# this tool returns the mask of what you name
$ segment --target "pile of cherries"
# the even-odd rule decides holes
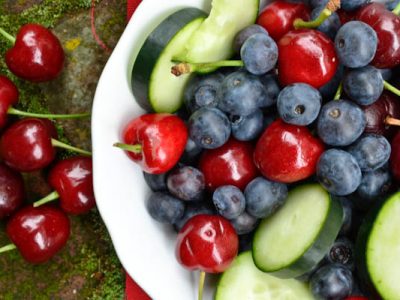
[[[70,232],[70,223],[67,214],[79,214],[86,213],[95,206],[92,178],[92,162],[90,152],[73,147],[58,140],[57,130],[54,124],[50,119],[68,119],[88,117],[87,113],[66,115],[40,114],[20,111],[12,106],[18,105],[19,93],[15,84],[5,76],[0,74],[0,220],[7,221],[6,232],[12,243],[0,248],[0,253],[17,248],[25,260],[31,263],[41,263],[45,262],[55,255],[67,242]],[[6,63],[10,71],[19,78],[33,82],[42,82],[55,79],[61,72],[63,68],[65,55],[59,40],[51,31],[38,24],[28,24],[21,27],[15,38],[0,28],[0,34],[12,44],[5,57]],[[32,172],[49,168],[48,183],[54,190],[51,194],[32,204],[25,203],[26,196],[23,177],[21,172]],[[56,147],[64,148],[82,155],[56,161]],[[23,118],[9,120],[8,115],[15,115]],[[59,205],[46,204],[59,198]]]
[[[400,61],[400,1],[392,1],[386,5],[365,0],[296,1],[276,0],[266,6],[258,17],[257,23],[239,32],[232,46],[237,55],[237,60],[196,64],[182,61],[170,70],[176,76],[190,72],[201,72],[214,68],[224,67],[211,74],[193,76],[184,93],[184,107],[174,115],[165,113],[149,113],[133,120],[126,126],[121,143],[116,144],[143,168],[145,180],[154,193],[147,200],[146,205],[151,217],[160,222],[170,224],[179,232],[176,253],[178,260],[187,268],[216,273],[224,271],[238,251],[249,248],[252,233],[259,220],[273,214],[284,202],[290,185],[306,180],[318,182],[341,201],[345,215],[342,229],[337,241],[318,268],[302,278],[310,281],[313,294],[319,299],[355,299],[350,296],[366,296],[358,287],[353,261],[353,242],[361,219],[370,207],[398,187],[397,183],[400,179],[400,133],[395,127],[400,124],[400,91],[396,88]]]

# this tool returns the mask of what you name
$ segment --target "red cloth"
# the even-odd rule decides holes
[[[126,273],[126,279],[125,296],[125,300],[151,300],[151,298],[134,282],[130,276]],[[142,0],[127,0],[127,20],[129,21],[133,14],[136,9]]]

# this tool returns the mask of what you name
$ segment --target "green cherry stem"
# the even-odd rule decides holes
[[[199,281],[198,292],[198,300],[202,300],[203,298],[203,294],[205,279],[206,273],[204,271],[200,271]]]
[[[55,200],[59,198],[60,196],[57,191],[53,191],[53,192],[41,199],[33,203],[33,207],[37,207],[45,204]]]
[[[341,81],[340,83],[334,97],[334,100],[339,100],[341,96],[343,88],[343,85]]]
[[[19,110],[12,107],[10,107],[7,112],[7,113],[11,115],[15,115],[27,117],[41,118],[52,119],[70,119],[83,118],[90,117],[90,113],[74,114],[45,114],[33,113],[22,111]]]
[[[177,64],[171,68],[171,73],[175,75],[175,76],[179,76],[184,74],[188,74],[194,72],[207,72],[207,71],[222,67],[243,67],[244,65],[243,61],[239,60],[224,60],[222,61],[202,63],[195,63],[181,62]]]
[[[400,96],[400,90],[395,87],[386,81],[384,81],[384,89],[388,90],[389,91],[398,96]]]
[[[142,151],[142,146],[139,144],[132,145],[121,143],[115,143],[113,146],[121,149],[127,151],[132,152],[136,154],[140,154]]]
[[[392,11],[395,15],[399,15],[400,13],[400,3],[398,4],[397,5]]]
[[[0,248],[0,253],[2,253],[10,251],[16,249],[16,246],[13,244],[9,244],[7,245],[6,245]]]
[[[0,34],[8,40],[13,44],[15,44],[16,40],[16,38],[15,37],[11,35],[2,28],[0,26]]]
[[[293,24],[293,25],[295,29],[308,28],[316,28],[318,27],[328,18],[337,10],[340,8],[340,0],[330,0],[320,14],[315,20],[311,21],[305,21],[301,19],[296,19]]]
[[[55,139],[51,139],[52,145],[55,147],[57,147],[72,151],[74,152],[88,156],[92,156],[92,153],[88,151],[75,147],[72,146],[64,143]]]

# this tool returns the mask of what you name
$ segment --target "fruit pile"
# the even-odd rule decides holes
[[[134,119],[125,127],[121,143],[114,144],[125,150],[131,159],[143,168],[145,181],[153,192],[145,203],[149,213],[158,222],[172,224],[178,233],[176,252],[177,260],[188,269],[214,273],[224,272],[216,292],[216,299],[248,299],[262,295],[261,299],[348,299],[398,299],[400,291],[393,278],[398,278],[400,263],[398,256],[400,223],[394,215],[400,206],[400,194],[395,194],[385,201],[389,194],[397,191],[400,178],[400,133],[396,128],[400,123],[398,68],[400,61],[400,1],[391,1],[386,5],[363,0],[296,1],[275,0],[258,13],[258,1],[232,1],[214,0],[209,16],[194,8],[183,9],[169,16],[149,36],[138,55],[132,73],[132,89],[136,99],[149,113]],[[228,26],[239,20],[237,27]]]
[[[6,221],[6,231],[11,243],[0,248],[0,253],[17,249],[26,261],[36,264],[47,261],[63,248],[67,241],[70,234],[70,223],[67,214],[79,214],[86,213],[95,206],[92,178],[92,166],[91,153],[64,143],[58,140],[58,133],[52,119],[70,119],[88,117],[89,113],[64,115],[42,114],[21,111],[13,107],[18,104],[19,96],[18,88],[10,79],[0,74],[0,219]],[[0,28],[0,34],[10,42],[11,47],[6,54],[5,61],[10,71],[17,77],[32,82],[43,82],[55,79],[62,71],[64,64],[64,52],[58,39],[51,31],[39,24],[27,24],[21,27],[15,38]],[[22,172],[33,172],[49,168],[48,183],[55,190],[42,199],[31,204],[25,203],[25,190]],[[56,160],[56,147],[65,149],[82,155],[67,158]],[[12,115],[22,117],[9,119],[7,115]],[[59,198],[58,204],[47,204]]]

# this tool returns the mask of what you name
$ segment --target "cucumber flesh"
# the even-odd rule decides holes
[[[329,194],[318,184],[308,184],[296,188],[290,191],[285,204],[275,214],[268,218],[263,220],[257,229],[254,237],[252,250],[255,263],[263,272],[270,272],[277,276],[284,278],[290,278],[299,276],[311,270],[324,256],[329,250],[337,236],[343,221],[343,211],[339,202],[332,200]]]
[[[258,15],[259,5],[259,0],[212,0],[212,8],[209,16],[196,31],[185,46],[184,51],[175,57],[177,60],[195,63],[217,61],[227,59],[231,57],[233,53],[233,41],[236,34],[241,30],[249,25],[254,24]]]
[[[312,300],[314,299],[306,284],[294,279],[281,279],[270,275],[261,271],[255,266],[250,252],[244,252],[237,257],[232,264],[223,274],[218,284],[216,292],[215,300],[229,300],[238,299],[243,300],[247,299],[256,300]]]

